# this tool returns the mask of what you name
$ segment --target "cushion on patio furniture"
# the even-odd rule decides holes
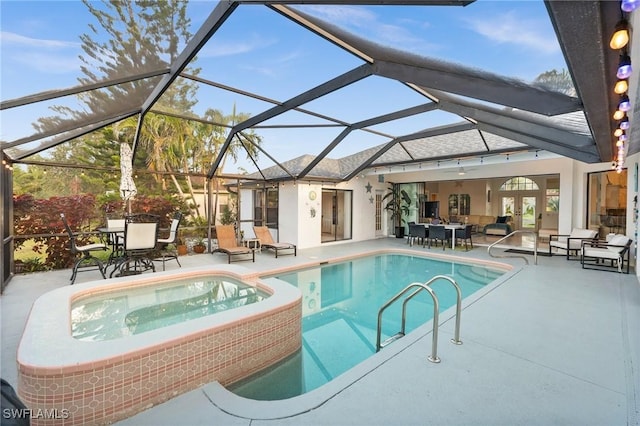
[[[625,262],[627,264],[626,273],[629,273],[629,267],[630,247],[632,240],[624,235],[615,235],[606,241],[585,241],[582,247],[582,267],[586,269],[608,269],[615,268],[619,273],[623,273],[623,269]],[[604,261],[610,261],[609,267]]]
[[[628,242],[629,242],[629,238],[624,235],[618,234],[613,236],[610,240],[607,241],[607,249],[617,254],[621,253],[625,249]]]
[[[581,248],[582,240],[585,239],[594,239],[597,235],[597,231],[588,229],[574,228],[569,235],[556,235],[557,239],[555,240],[552,239],[549,243],[550,247],[554,247],[559,248],[566,250],[568,248],[572,250],[577,250]]]

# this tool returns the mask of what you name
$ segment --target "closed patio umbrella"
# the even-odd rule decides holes
[[[127,211],[131,214],[131,208],[130,201],[137,193],[137,189],[133,177],[133,171],[132,160],[133,154],[131,149],[127,143],[120,143],[120,162],[121,172],[120,195],[125,202],[127,207]]]

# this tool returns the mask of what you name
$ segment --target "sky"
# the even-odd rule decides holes
[[[466,7],[382,6],[295,6],[302,10],[379,44],[408,51],[415,54],[457,63],[528,82],[547,70],[567,68],[542,0],[518,1],[477,1]],[[281,101],[288,99],[360,65],[361,61],[264,6],[242,4],[200,52],[195,65],[202,68],[201,77]],[[4,101],[40,92],[75,86],[80,76],[81,35],[88,32],[93,19],[81,1],[34,1],[0,0],[0,99]],[[307,104],[304,108],[348,121],[359,121],[426,101],[394,81],[374,76],[344,90],[349,96],[331,94]],[[259,129],[266,148],[281,161],[306,153],[316,154],[342,130],[334,128],[315,129]],[[33,133],[30,123],[43,115],[52,115],[45,108],[54,105],[76,105],[76,100],[64,98],[41,105],[16,108],[0,112],[0,140],[11,141]],[[270,104],[200,85],[195,112],[202,114],[208,107],[230,113],[232,109],[254,115],[269,108]],[[377,130],[392,136],[437,125],[459,122],[461,118],[434,111],[427,116],[381,125]],[[385,138],[361,133],[330,155],[336,159],[385,142]],[[191,1],[188,8],[193,34],[213,9],[215,1]],[[301,123],[316,124],[321,120],[294,112],[290,112],[265,124]]]

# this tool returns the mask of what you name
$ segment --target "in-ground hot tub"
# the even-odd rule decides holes
[[[63,287],[41,296],[34,304],[18,349],[19,395],[31,409],[64,414],[55,419],[34,419],[31,424],[97,424],[112,423],[179,394],[211,382],[232,383],[250,375],[292,354],[301,347],[301,294],[299,290],[275,279],[260,280],[256,273],[235,265],[217,265],[206,268],[183,269],[174,273],[144,275]],[[211,278],[219,281],[221,277],[257,290],[248,294],[262,295],[249,304],[244,299],[221,310],[218,292],[226,289],[218,285],[215,298],[210,294],[215,289],[199,286],[200,290],[167,300],[167,293],[175,293],[175,283],[184,284],[184,279],[192,279],[202,283]],[[95,326],[94,318],[105,314],[104,309],[112,310],[114,322],[123,321],[124,325],[109,328],[109,322]],[[159,323],[157,319],[171,309],[170,320]],[[194,311],[207,311],[205,316],[194,318]],[[104,308],[100,300],[117,300]],[[142,286],[152,291],[140,293]],[[176,323],[176,317],[183,317],[184,321]],[[158,303],[147,303],[153,297]],[[77,322],[79,316],[86,322]]]

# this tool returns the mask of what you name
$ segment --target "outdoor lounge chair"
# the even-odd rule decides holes
[[[626,269],[625,273],[629,274],[629,269],[630,249],[632,240],[624,235],[617,234],[605,241],[585,241],[582,246],[581,259],[582,269],[615,270],[622,274],[626,262]]]
[[[287,254],[292,254],[297,257],[297,246],[291,243],[286,243],[274,242],[269,229],[265,226],[254,226],[253,228],[256,236],[260,241],[262,248],[273,249],[275,252],[276,259],[280,250],[293,250],[293,252]]]
[[[219,252],[226,253],[228,256],[228,263],[231,263],[233,256],[240,256],[250,254],[252,257],[252,261],[255,262],[255,252],[251,249],[237,244],[237,239],[234,227],[233,225],[219,225],[215,227],[218,243],[218,247],[212,251],[212,253]],[[248,258],[246,259],[239,259],[242,260],[249,260]]]
[[[549,236],[549,255],[552,256],[552,249],[561,250],[565,251],[567,260],[571,260],[570,255],[573,252],[577,258],[573,260],[579,260],[579,256],[582,246],[583,241],[591,240],[595,240],[597,236],[597,231],[586,229],[574,228],[569,235],[562,235],[558,234]]]

